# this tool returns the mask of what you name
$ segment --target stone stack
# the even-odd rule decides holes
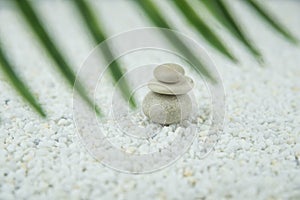
[[[149,81],[148,86],[151,91],[147,94],[143,101],[142,108],[145,115],[152,121],[160,124],[167,125],[180,122],[185,119],[187,119],[192,109],[192,102],[190,98],[187,94],[194,86],[193,80],[185,75],[185,71],[180,65],[169,63],[163,64],[156,67],[154,71],[154,75],[155,79]]]

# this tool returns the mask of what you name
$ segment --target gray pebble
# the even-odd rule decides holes
[[[192,102],[189,96],[187,95],[178,95],[180,96],[166,95],[158,94],[150,91],[144,99],[142,106],[143,111],[146,116],[152,121],[157,123],[166,125],[176,123],[178,123],[185,119],[187,119],[192,109]]]
[[[167,83],[176,83],[180,81],[180,79],[185,73],[184,69],[179,65],[175,64],[168,63],[160,65],[154,69],[154,77],[159,81]]]
[[[180,95],[188,93],[194,86],[194,83],[192,79],[186,76],[183,76],[180,80],[179,82],[171,84],[172,83],[164,83],[160,82],[155,79],[151,80],[148,84],[149,89],[154,92],[161,94],[172,95]]]

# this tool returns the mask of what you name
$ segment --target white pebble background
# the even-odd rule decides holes
[[[169,5],[166,1],[157,1],[164,9],[164,14],[171,16],[170,21],[181,31],[205,46],[217,66],[225,87],[226,99],[226,114],[224,130],[213,152],[204,159],[197,157],[197,140],[185,155],[174,164],[158,172],[141,175],[123,174],[103,166],[90,155],[78,140],[72,114],[72,90],[55,69],[54,65],[18,15],[12,3],[7,0],[2,0],[0,4],[0,28],[1,45],[7,52],[16,69],[27,82],[49,115],[48,119],[40,119],[22,99],[12,89],[4,76],[0,73],[0,199],[216,199],[300,199],[300,48],[291,44],[275,33],[239,1],[231,0],[231,4],[247,32],[263,53],[265,60],[265,67],[260,67],[244,48],[204,12],[200,12],[214,27],[239,59],[240,64],[233,64],[205,43]],[[91,36],[81,27],[80,18],[75,15],[69,1],[33,1],[45,24],[74,68],[77,71],[94,46]],[[113,35],[136,28],[151,26],[141,11],[137,11],[132,2],[119,0],[92,1],[93,7],[105,22],[106,31]],[[291,0],[274,1],[268,0],[265,5],[300,39],[300,2]]]

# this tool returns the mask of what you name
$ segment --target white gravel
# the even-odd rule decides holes
[[[18,16],[9,1],[0,1],[0,37],[18,71],[29,84],[49,115],[48,119],[40,119],[14,92],[0,73],[0,115],[1,119],[0,132],[0,199],[181,199],[300,199],[300,48],[292,45],[284,40],[261,22],[238,1],[231,2],[248,32],[262,51],[266,59],[265,67],[260,67],[243,48],[222,29],[217,29],[242,62],[237,65],[232,64],[207,45],[166,5],[162,2],[165,11],[173,16],[172,21],[184,32],[205,46],[210,53],[217,66],[224,83],[226,95],[226,116],[224,130],[214,151],[203,160],[198,157],[200,140],[195,140],[188,152],[174,164],[158,172],[142,175],[123,174],[103,166],[90,155],[78,140],[72,114],[72,91],[54,69],[54,66],[32,36],[29,30]],[[47,25],[77,71],[94,46],[89,35],[84,32],[67,1],[49,1],[39,1],[35,4]],[[107,1],[94,2],[94,6],[105,20],[107,29],[112,35],[135,28],[144,27],[147,23],[141,13],[134,10],[129,1]],[[288,1],[268,1],[268,6],[300,39],[300,2],[290,0]],[[130,64],[137,61],[127,60]],[[206,133],[199,132],[200,137]],[[199,105],[207,106],[206,102]]]

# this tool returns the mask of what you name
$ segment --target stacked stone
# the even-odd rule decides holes
[[[149,81],[148,86],[151,91],[147,94],[143,101],[142,108],[145,115],[152,121],[156,123],[167,125],[180,122],[185,119],[187,119],[192,109],[192,102],[190,98],[187,94],[194,86],[193,80],[185,75],[185,71],[180,65],[169,63],[163,64],[156,67],[154,71],[154,75],[155,79]]]

